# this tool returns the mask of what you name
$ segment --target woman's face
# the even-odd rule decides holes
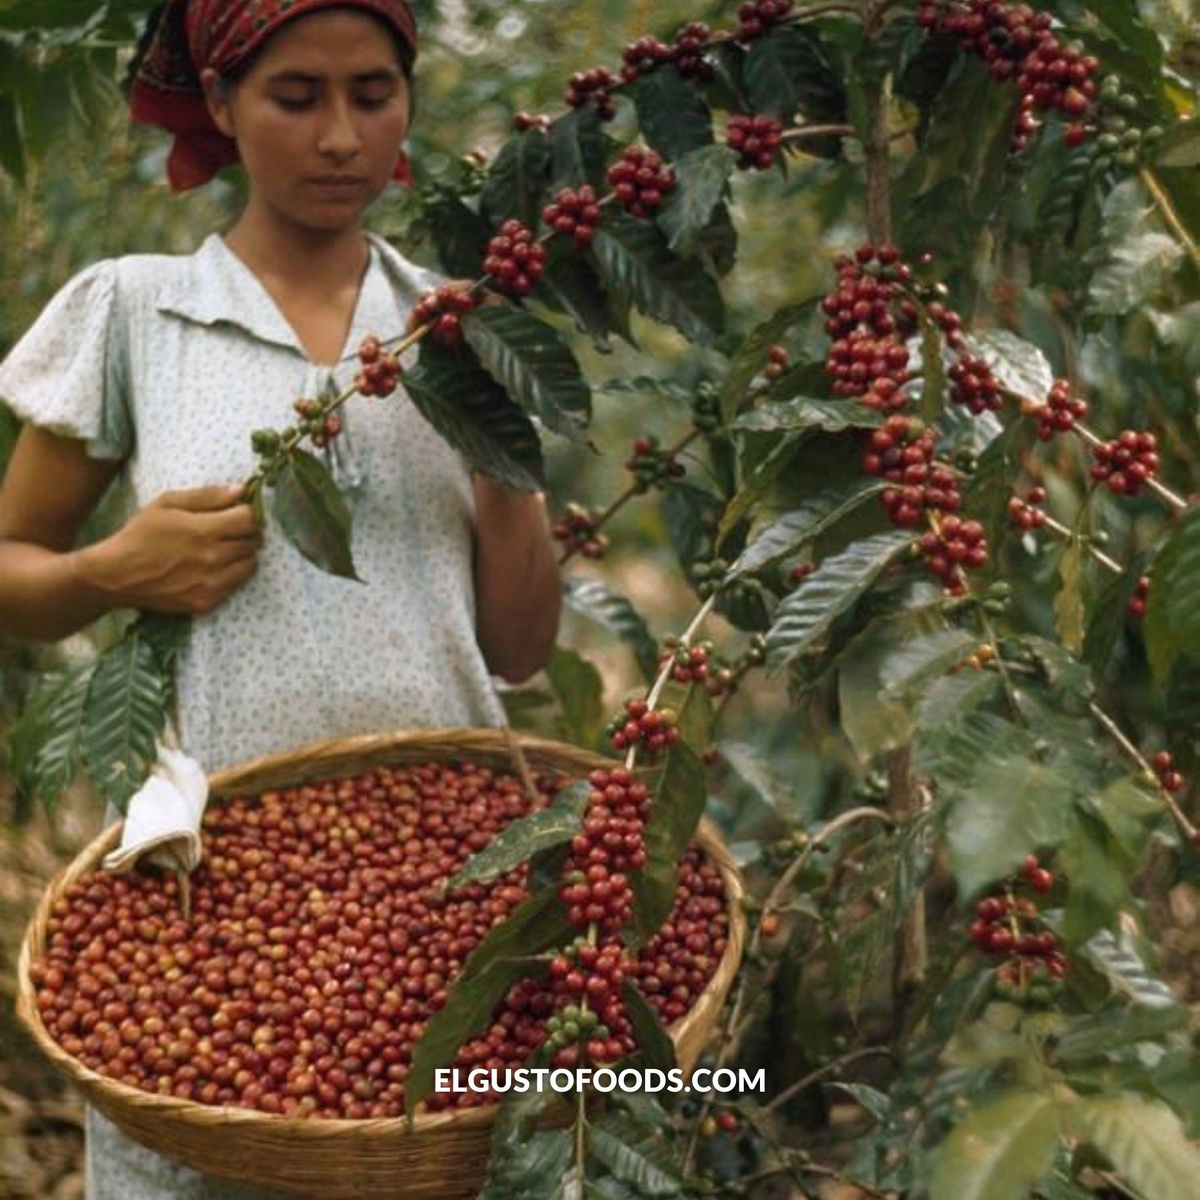
[[[211,69],[202,76],[212,116],[223,133],[235,139],[250,182],[250,203],[271,218],[304,229],[334,231],[359,224],[364,211],[390,181],[408,126],[411,99],[392,35],[379,21],[361,12],[334,8],[291,21],[269,40],[243,78],[231,89],[223,89]]]

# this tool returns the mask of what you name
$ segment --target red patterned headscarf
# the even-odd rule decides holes
[[[373,14],[383,20],[416,57],[417,39],[415,19],[406,0],[168,0],[137,69],[130,95],[131,116],[135,121],[161,127],[175,136],[168,162],[168,181],[177,192],[207,183],[223,166],[238,161],[237,145],[218,130],[208,112],[200,81],[201,70],[211,67],[223,76],[234,70],[287,22],[322,9],[349,8]],[[402,154],[397,166],[396,178],[410,183],[407,160]]]

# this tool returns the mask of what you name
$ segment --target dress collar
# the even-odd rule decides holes
[[[171,275],[161,285],[156,302],[157,309],[206,326],[229,324],[261,341],[285,347],[307,358],[298,337],[263,284],[246,264],[215,233],[208,236],[195,253],[182,260],[184,269]],[[437,281],[411,264],[381,238],[368,234],[371,251],[341,362],[355,355],[363,337],[371,332],[385,341],[400,336],[417,295]]]

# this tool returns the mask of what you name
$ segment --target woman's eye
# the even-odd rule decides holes
[[[360,107],[370,110],[382,108],[388,104],[392,97],[392,92],[378,93],[378,92],[362,94],[357,97],[357,102]]]
[[[277,105],[286,111],[301,111],[312,106],[313,101],[312,98],[307,96],[303,97],[293,96],[277,96],[273,98]]]

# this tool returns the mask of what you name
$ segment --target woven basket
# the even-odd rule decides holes
[[[235,1107],[215,1107],[152,1094],[101,1076],[67,1054],[49,1035],[38,1013],[29,967],[43,955],[51,906],[77,879],[97,871],[102,858],[119,844],[120,826],[116,824],[91,842],[48,888],[26,932],[18,964],[18,1014],[42,1050],[72,1079],[86,1098],[129,1137],[168,1158],[215,1177],[318,1200],[457,1200],[475,1196],[486,1176],[494,1107],[418,1115],[411,1130],[405,1119],[293,1119]],[[487,729],[426,729],[413,732],[352,738],[315,744],[216,773],[209,782],[213,799],[285,788],[380,767],[467,759],[500,771],[513,771],[512,740],[518,742],[532,771],[564,771],[577,776],[613,762],[566,745]],[[690,1073],[712,1031],[740,961],[745,933],[741,880],[715,829],[703,820],[697,838],[723,878],[729,907],[729,944],[716,973],[693,1009],[670,1028],[680,1067]]]

